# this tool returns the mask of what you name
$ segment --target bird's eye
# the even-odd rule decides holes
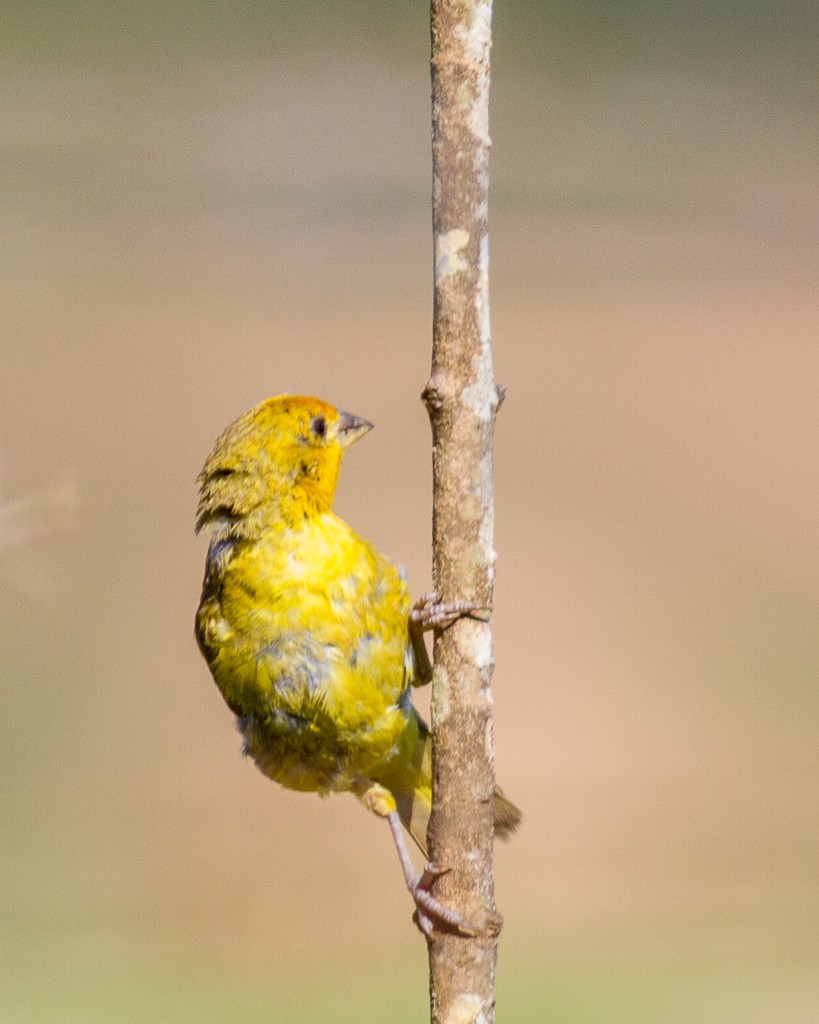
[[[312,431],[317,437],[322,438],[326,436],[327,430],[327,424],[324,416],[318,416],[312,419],[311,425]]]

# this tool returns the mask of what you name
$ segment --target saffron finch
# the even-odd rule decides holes
[[[198,479],[200,494],[197,528],[210,534],[202,594],[195,627],[199,647],[226,702],[236,716],[246,752],[265,775],[288,789],[326,793],[349,791],[389,823],[408,887],[416,902],[419,924],[427,931],[436,926],[467,930],[459,915],[436,900],[428,890],[437,869],[433,867],[416,876],[403,837],[402,824],[424,854],[431,803],[431,742],[428,728],[411,704],[411,687],[430,681],[431,669],[422,633],[477,609],[466,602],[443,604],[431,593],[412,606],[405,575],[331,511],[341,462],[346,448],[372,428],[370,423],[316,398],[281,396],[264,401],[228,427],[219,437]],[[495,834],[505,837],[517,826],[521,813],[499,793],[495,793]]]

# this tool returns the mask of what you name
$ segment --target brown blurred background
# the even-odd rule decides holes
[[[277,789],[241,758],[239,738],[191,638],[206,543],[193,537],[196,474],[218,431],[257,400],[282,391],[316,393],[378,424],[345,463],[337,510],[409,571],[416,593],[429,586],[430,434],[419,396],[429,368],[431,304],[428,11],[399,3],[182,5],[82,1],[73,5],[4,3],[0,28],[2,497],[8,501],[76,483],[81,498],[73,530],[0,551],[0,1021],[11,1024],[182,1021],[412,1022],[426,1018],[426,958],[386,829],[345,796],[326,801]],[[496,733],[499,779],[526,812],[523,831],[497,854],[497,895],[506,919],[499,975],[499,1021],[809,1023],[819,1019],[819,781],[816,618],[819,601],[817,268],[819,247],[817,12],[814,4],[692,5],[507,0],[496,5],[492,105],[492,315],[497,377],[509,390],[497,433]]]

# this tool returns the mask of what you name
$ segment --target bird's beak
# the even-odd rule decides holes
[[[337,429],[337,439],[339,444],[344,448],[346,448],[373,428],[373,424],[362,418],[346,412],[340,411],[339,419]]]

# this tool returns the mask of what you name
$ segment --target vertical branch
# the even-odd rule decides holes
[[[492,445],[499,391],[494,382],[489,325],[487,212],[489,139],[488,128],[489,55],[491,40],[491,0],[431,0],[434,282],[433,369],[423,394],[433,431],[433,581],[445,600],[465,599],[491,606],[494,574]],[[437,882],[436,895],[461,913],[477,933],[468,937],[434,933],[429,942],[432,1022],[493,1022],[496,950],[501,921],[494,903],[493,838],[494,759],[491,678],[494,664],[490,624],[463,618],[436,637],[432,709],[434,798],[429,833],[431,859],[452,869]]]

